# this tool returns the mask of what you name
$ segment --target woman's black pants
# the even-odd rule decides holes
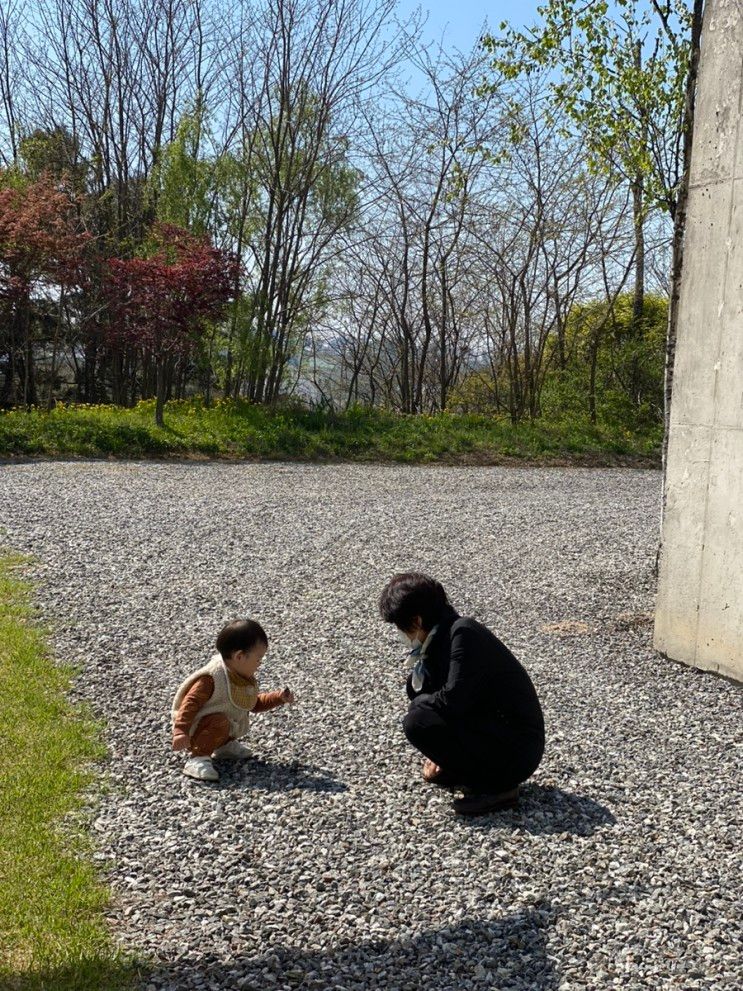
[[[480,793],[497,793],[510,790],[528,778],[534,771],[543,757],[544,741],[516,735],[506,727],[494,722],[486,729],[472,727],[464,720],[456,721],[445,718],[431,703],[431,696],[421,695],[414,699],[403,721],[404,732],[410,743],[427,757],[456,778],[457,782]]]

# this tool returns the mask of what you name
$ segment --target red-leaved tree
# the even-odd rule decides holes
[[[32,299],[37,293],[63,298],[65,292],[84,281],[86,248],[92,237],[84,230],[77,202],[61,182],[45,175],[33,182],[20,180],[12,181],[6,176],[0,191],[0,309],[2,324],[0,347],[7,357],[2,394],[2,405],[12,406],[21,401],[27,405],[37,402],[33,357],[32,326]]]
[[[156,370],[156,423],[162,427],[166,388],[166,370],[169,361],[186,356],[192,352],[207,324],[221,319],[234,293],[237,261],[228,253],[213,246],[207,236],[196,236],[178,227],[162,224],[153,229],[153,251],[147,258],[109,259],[106,291],[111,315],[110,332],[113,338],[124,337],[152,356]]]

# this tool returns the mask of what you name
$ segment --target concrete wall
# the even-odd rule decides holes
[[[655,629],[655,647],[673,659],[743,680],[743,124],[743,0],[708,0],[703,30],[677,347],[668,460],[666,513],[664,521]]]

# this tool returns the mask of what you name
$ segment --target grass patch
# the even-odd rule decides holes
[[[278,460],[488,464],[521,462],[551,464],[603,464],[634,463],[651,466],[660,464],[661,427],[653,427],[641,432],[579,420],[556,422],[537,421],[513,426],[506,418],[446,413],[431,415],[406,415],[356,408],[340,413],[288,408],[273,409],[248,403],[219,400],[207,409],[199,398],[167,403],[164,429],[154,424],[154,401],[145,401],[130,409],[111,406],[58,406],[53,410],[16,410],[0,413],[0,456],[73,456],[138,458],[197,457]]]
[[[93,783],[91,763],[104,755],[99,729],[85,709],[67,701],[72,670],[53,664],[29,601],[29,589],[20,576],[21,558],[0,556],[0,756],[0,987],[9,991],[114,991],[132,986],[133,967],[114,950],[102,914],[109,898],[88,857],[86,836],[79,825],[83,791]]]

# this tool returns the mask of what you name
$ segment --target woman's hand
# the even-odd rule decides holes
[[[441,768],[434,762],[426,757],[423,766],[423,777],[425,781],[430,783],[436,780],[436,778],[441,774]]]
[[[293,704],[295,700],[293,692],[286,686],[281,693],[281,699],[283,704]]]

